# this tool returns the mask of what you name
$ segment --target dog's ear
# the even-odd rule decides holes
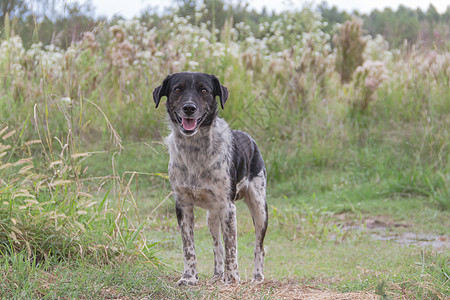
[[[154,89],[153,94],[153,98],[157,108],[162,97],[165,96],[167,97],[168,95],[168,91],[170,80],[172,76],[173,75],[168,75],[164,80],[162,84]]]
[[[228,92],[227,88],[220,84],[220,82],[218,78],[211,74],[214,87],[214,97],[219,96],[220,100],[221,108],[224,109],[224,105],[228,97]]]

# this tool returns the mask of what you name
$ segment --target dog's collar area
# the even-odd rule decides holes
[[[202,115],[200,118],[196,119],[186,118],[181,118],[175,111],[175,117],[179,124],[180,124],[182,133],[186,134],[187,135],[192,135],[196,133],[197,129],[203,120],[206,114]]]

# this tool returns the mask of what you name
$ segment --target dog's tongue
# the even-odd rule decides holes
[[[194,130],[196,126],[196,119],[192,119],[182,118],[182,125],[185,130],[190,131]]]

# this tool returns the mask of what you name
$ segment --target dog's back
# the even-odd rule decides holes
[[[237,130],[232,130],[233,142],[233,162],[230,175],[233,179],[232,186],[236,186],[236,192],[231,194],[234,195],[234,199],[239,199],[243,198],[245,191],[241,191],[243,183],[249,183],[263,171],[264,178],[266,176],[264,162],[258,148],[256,143],[250,135],[245,132]]]

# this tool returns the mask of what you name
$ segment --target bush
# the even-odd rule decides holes
[[[357,67],[361,66],[364,62],[363,54],[367,43],[367,38],[363,38],[362,29],[363,23],[361,19],[354,18],[350,21],[346,21],[341,27],[339,31],[339,35],[334,35],[334,42],[336,46],[336,71],[340,74],[341,82],[343,83],[347,83],[351,81],[353,74]]]

